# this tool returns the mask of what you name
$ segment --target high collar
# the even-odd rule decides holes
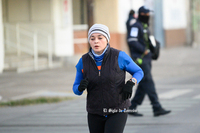
[[[88,53],[95,61],[100,62],[102,61],[105,55],[108,55],[106,54],[110,51],[110,47],[109,43],[108,43],[105,49],[101,55],[99,55],[95,54],[91,47],[90,48],[89,52]]]

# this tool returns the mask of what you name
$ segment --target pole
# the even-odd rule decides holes
[[[93,9],[94,4],[93,0],[87,0],[87,14],[88,26],[88,30],[94,23]]]
[[[94,17],[93,12],[94,4],[93,0],[87,0],[87,17],[88,29],[89,31],[89,29],[94,23]],[[89,47],[90,47],[89,43],[88,46]]]
[[[193,3],[194,1],[193,0],[189,0],[190,7],[189,5],[190,9],[190,14],[189,12],[190,18],[190,41],[189,45],[192,46],[194,42],[194,34],[193,21]]]
[[[52,68],[53,64],[52,51],[52,39],[51,35],[48,35],[48,67],[51,68]]]
[[[3,24],[3,20],[2,5],[2,0],[0,0],[0,30],[1,28],[0,33],[0,75],[3,71],[4,67],[4,58],[5,60],[4,56],[5,58],[4,44],[4,34],[2,33],[4,33],[3,29],[4,31]],[[2,98],[0,95],[0,100]]]
[[[34,56],[33,54],[34,58],[34,70],[37,71],[38,69],[38,49],[37,38],[37,34],[35,31],[33,38],[33,44],[34,48],[33,49],[34,53],[33,51]]]
[[[19,27],[19,23],[17,23],[16,26],[16,35],[17,49],[17,56],[20,56],[21,55],[21,51],[20,40],[20,33],[19,29],[20,31]]]
[[[81,20],[81,24],[84,24],[84,0],[82,0],[80,1],[81,5],[80,3],[80,8]]]

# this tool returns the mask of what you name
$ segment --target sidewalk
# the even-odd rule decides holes
[[[72,89],[73,81],[74,83],[76,69],[75,68],[76,62],[78,62],[78,58],[76,57],[72,64],[68,64],[67,66],[62,68],[42,71],[18,74],[13,72],[7,72],[0,75],[0,99],[4,101],[11,100],[16,100],[30,97],[39,96],[74,96]],[[156,82],[159,82],[160,79],[168,79],[179,76],[187,76],[198,75],[200,72],[200,48],[196,48],[196,49],[188,47],[178,47],[180,48],[161,49],[160,57],[157,61],[153,61],[152,74]]]
[[[180,76],[186,76],[199,75],[200,73],[200,58],[199,60],[200,54],[200,47],[195,48],[187,47],[176,47],[178,48],[162,49],[158,61],[153,61],[153,69],[152,73],[155,78],[157,79],[164,78],[168,78]]]
[[[85,95],[81,96],[77,96],[73,94],[72,90],[72,86],[75,78],[75,64],[62,68],[42,71],[37,72],[23,73],[19,74],[11,72],[4,73],[0,75],[0,95],[2,98],[2,100],[14,100],[31,97],[46,96],[72,96],[78,98],[75,100],[67,101],[59,103],[53,104],[35,105],[31,106],[17,107],[10,107],[0,108],[0,132],[3,133],[50,133],[65,133],[88,133],[87,120],[87,115],[85,107],[86,105]],[[195,49],[186,47],[180,47],[182,48],[162,49],[161,54],[158,60],[153,62],[153,76],[157,86],[162,85],[166,85],[172,81],[177,80],[181,77],[185,77],[200,76],[200,49],[198,48]],[[139,129],[146,125],[151,124],[159,124],[163,125],[168,124],[169,126],[170,121],[174,120],[174,124],[180,122],[180,119],[176,119],[172,116],[162,117],[155,120],[152,116],[151,106],[147,103],[143,103],[149,107],[144,109],[147,113],[147,116],[140,119],[136,118],[132,118],[128,119],[127,124],[126,133],[131,133],[136,132],[137,127]],[[194,105],[198,103],[198,101],[189,101],[190,105]],[[167,105],[172,105],[171,101],[162,101]],[[184,102],[182,106],[186,106]],[[174,100],[173,103],[177,103]],[[131,125],[135,125],[134,127]]]
[[[14,72],[7,72],[0,75],[0,94],[2,98],[3,101],[12,100],[17,100],[25,98],[41,96],[75,96],[72,92],[72,87],[75,77],[75,68],[74,66],[72,67],[65,67],[56,69],[40,71],[36,72],[22,73],[19,74]]]

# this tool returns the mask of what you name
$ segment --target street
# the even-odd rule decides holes
[[[0,75],[0,95],[3,100],[19,99],[37,96],[71,96],[76,97],[76,99],[59,103],[38,105],[10,107],[0,107],[0,133],[88,133],[87,120],[86,103],[85,94],[82,96],[75,96],[71,90],[75,76],[75,67],[70,68],[64,68],[28,73],[19,74],[7,73]],[[163,108],[173,111],[168,115],[164,116],[154,117],[150,103],[147,96],[146,96],[142,105],[138,107],[138,111],[145,115],[142,117],[138,117],[128,116],[128,118],[124,133],[167,133],[165,132],[174,133],[199,133],[200,131],[200,84],[200,61],[198,58],[200,54],[200,49],[196,49],[184,47],[185,48],[163,49],[161,55],[161,56],[157,62],[153,62],[153,69],[152,71],[158,95]]]

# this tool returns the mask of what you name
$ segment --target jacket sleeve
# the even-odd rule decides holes
[[[136,50],[141,53],[141,54],[145,52],[145,46],[140,43],[142,42],[139,42],[139,38],[142,31],[142,30],[139,26],[135,25],[131,27],[130,31],[129,35],[130,33],[128,40],[129,44],[128,42],[129,47],[130,47]]]
[[[80,59],[76,66],[76,75],[75,80],[73,85],[73,89],[72,87],[74,93],[77,95],[82,95],[83,92],[80,92],[78,89],[79,86],[82,79],[83,79],[83,75],[82,71],[83,67],[82,58],[80,58]]]
[[[144,75],[143,70],[132,60],[130,56],[128,56],[125,52],[121,51],[120,52],[118,58],[118,63],[121,70],[124,70],[131,74],[133,78],[134,78],[138,81],[136,82],[139,83],[143,77]]]

